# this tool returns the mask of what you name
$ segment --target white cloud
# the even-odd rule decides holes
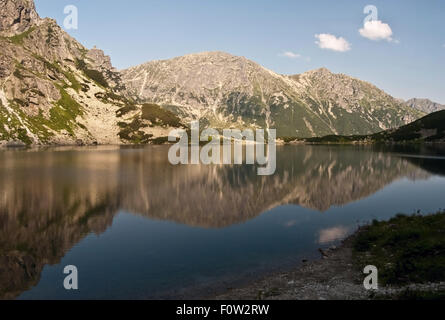
[[[337,37],[333,35],[329,34],[318,34],[314,36],[319,40],[315,43],[322,49],[326,49],[341,52],[345,52],[350,50],[351,49],[351,45],[350,44],[347,40],[342,37]]]
[[[281,56],[293,59],[301,58],[301,55],[290,51],[285,51],[285,52],[281,54]]]
[[[365,22],[364,27],[359,30],[359,32],[362,36],[366,38],[374,41],[385,40],[390,41],[394,41],[392,38],[393,32],[390,26],[387,24],[379,20],[371,20],[373,21],[369,21]]]

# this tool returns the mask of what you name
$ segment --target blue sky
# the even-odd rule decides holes
[[[219,50],[246,57],[276,72],[284,74],[294,74],[321,67],[326,67],[335,73],[344,73],[371,82],[395,97],[407,99],[413,97],[428,98],[445,105],[445,0],[416,1],[410,0],[372,1],[350,0],[314,0],[310,1],[282,0],[171,0],[158,1],[146,0],[109,1],[103,0],[35,0],[39,16],[55,18],[61,26],[65,17],[63,10],[66,5],[75,5],[79,11],[78,29],[67,31],[87,47],[97,46],[111,56],[114,65],[120,69],[157,59],[166,59],[190,53]],[[364,9],[366,5],[374,5],[378,10],[378,20],[374,26],[378,29],[364,27]],[[331,35],[320,40],[315,37],[321,34]],[[385,34],[389,29],[392,35]],[[360,32],[364,28],[364,37]]]

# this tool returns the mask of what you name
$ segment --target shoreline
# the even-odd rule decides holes
[[[370,227],[374,229],[374,225],[361,227],[354,233],[342,241],[338,247],[332,247],[327,250],[320,250],[321,258],[309,261],[303,261],[303,264],[288,272],[274,272],[248,284],[234,288],[207,298],[209,300],[445,300],[445,282],[443,277],[434,281],[409,281],[405,283],[381,285],[381,273],[379,268],[379,286],[377,290],[365,290],[363,282],[367,275],[359,271],[369,264],[362,261],[363,257],[369,258],[371,251],[357,253],[356,246],[363,239],[359,239],[368,236]],[[395,219],[379,223],[393,227]],[[412,240],[407,246],[418,246],[420,241]],[[419,257],[425,258],[426,252],[419,252]],[[375,247],[380,245],[369,242],[370,247]],[[375,261],[380,263],[378,256],[374,256]],[[436,215],[428,215],[432,218]]]
[[[272,273],[258,280],[237,288],[231,289],[224,293],[211,297],[207,298],[211,300],[334,300],[369,299],[369,293],[360,282],[360,273],[354,268],[352,256],[352,245],[355,234],[343,240],[339,246],[320,252],[322,257],[318,259],[307,261],[303,260],[302,264],[294,269],[286,272],[278,272]]]
[[[285,141],[279,138],[274,142],[278,146],[291,146],[306,145],[337,146],[419,146],[423,145],[430,146],[445,146],[445,141],[398,141],[353,141],[337,142],[323,141],[317,142],[307,141],[303,139],[290,141]],[[140,147],[149,146],[170,145],[174,145],[174,142],[151,143],[143,144],[122,143],[114,144],[104,144],[95,142],[91,143],[83,142],[46,144],[26,144],[20,141],[0,141],[0,150],[17,149],[42,148],[61,147],[86,147],[109,146],[127,146]],[[242,140],[242,145],[247,145],[246,141]],[[267,143],[255,143],[252,144],[258,144],[267,145]],[[205,143],[199,143],[200,146],[207,144]],[[193,145],[189,143],[189,147]]]

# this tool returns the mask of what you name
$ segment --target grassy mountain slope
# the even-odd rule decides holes
[[[433,113],[409,124],[396,129],[388,130],[371,135],[345,136],[334,135],[316,138],[303,139],[307,142],[318,143],[342,143],[363,142],[367,142],[371,143],[376,142],[432,142],[441,143],[445,142],[445,110]]]

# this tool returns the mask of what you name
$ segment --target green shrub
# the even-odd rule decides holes
[[[86,76],[97,83],[101,86],[105,88],[108,88],[109,86],[102,73],[96,70],[89,69],[85,69],[84,72]]]
[[[84,60],[78,59],[76,59],[76,66],[79,70],[83,71],[86,76],[101,86],[105,88],[108,88],[109,86],[105,78],[102,73],[96,70],[89,69],[87,65]]]
[[[126,105],[123,107],[122,107],[116,111],[116,115],[117,117],[121,117],[132,111],[134,111],[138,108],[135,105],[131,104],[130,105]]]
[[[54,35],[54,31],[51,25],[49,25],[47,29],[48,34],[47,37],[46,42],[48,45],[49,43],[50,45],[51,39],[53,36]]]
[[[157,138],[151,139],[150,141],[151,143],[156,145],[160,145],[164,144],[168,142],[168,137],[159,137]]]
[[[151,121],[154,125],[163,125],[173,127],[180,127],[181,125],[180,119],[176,115],[170,111],[164,109],[158,105],[154,104],[144,104],[142,107],[142,119]]]

